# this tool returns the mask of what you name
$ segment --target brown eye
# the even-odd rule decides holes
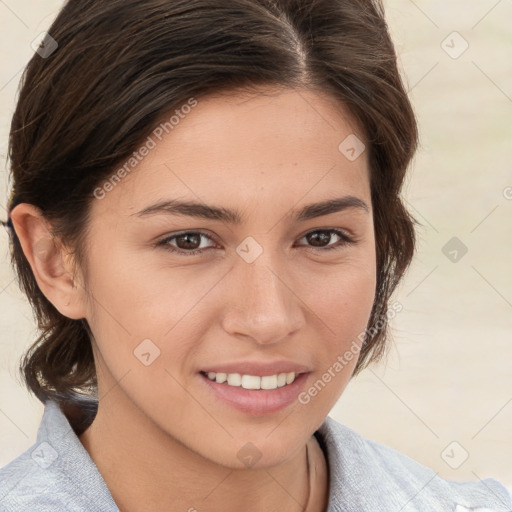
[[[183,249],[187,250],[192,249],[197,249],[201,242],[201,235],[194,233],[187,233],[182,235],[175,237],[176,243],[179,249]]]
[[[340,230],[330,229],[323,229],[321,230],[316,230],[308,233],[300,240],[305,239],[311,245],[310,247],[317,250],[322,251],[340,248],[349,244],[355,243],[356,242]],[[336,245],[328,245],[334,238],[336,242],[336,238],[340,239]]]
[[[179,253],[188,256],[198,254],[212,246],[201,247],[201,243],[203,239],[212,240],[212,238],[203,233],[189,231],[191,232],[184,232],[173,235],[162,240],[156,245],[162,246],[171,252]]]

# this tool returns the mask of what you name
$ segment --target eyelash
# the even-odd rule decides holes
[[[201,253],[209,249],[197,249],[186,251],[187,250],[173,248],[169,243],[170,241],[185,235],[188,235],[192,234],[207,238],[215,242],[217,241],[211,236],[199,231],[185,231],[165,238],[156,243],[157,246],[163,246],[164,249],[170,252],[186,256],[193,256]],[[342,240],[336,245],[317,248],[309,247],[310,251],[317,253],[333,250],[337,250],[351,244],[355,244],[356,240],[348,236],[342,231],[335,229],[316,229],[305,234],[301,239],[313,233],[328,233],[338,235]]]

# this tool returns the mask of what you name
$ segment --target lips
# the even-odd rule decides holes
[[[307,381],[312,370],[308,366],[288,360],[260,361],[242,361],[208,365],[203,368],[199,372],[200,379],[209,395],[217,400],[246,414],[257,415],[263,415],[275,413],[293,404]]]
[[[296,403],[299,394],[305,386],[310,376],[309,372],[299,374],[290,384],[270,390],[256,389],[245,389],[240,386],[232,386],[225,383],[220,383],[210,380],[203,372],[199,372],[199,381],[208,395],[215,400],[239,411],[245,414],[256,415],[264,415],[276,413]]]

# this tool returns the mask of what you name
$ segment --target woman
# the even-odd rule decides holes
[[[36,312],[42,334],[23,359],[22,372],[28,387],[46,405],[36,444],[0,471],[0,510],[303,511],[382,511],[511,510],[510,496],[499,482],[451,483],[397,451],[367,440],[327,416],[352,376],[384,354],[390,297],[414,254],[414,222],[400,200],[401,185],[417,144],[416,121],[396,66],[396,57],[379,1],[291,0],[127,0],[67,2],[51,28],[43,46],[28,65],[12,125],[10,144],[13,184],[9,207],[13,259],[21,285]]]

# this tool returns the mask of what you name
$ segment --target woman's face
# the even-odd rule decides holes
[[[360,339],[370,317],[376,282],[376,264],[367,154],[354,137],[357,127],[337,103],[323,95],[288,90],[270,95],[220,95],[197,100],[192,109],[184,108],[171,124],[154,132],[134,158],[126,176],[101,189],[92,205],[88,245],[86,317],[94,335],[100,399],[114,389],[124,397],[122,415],[127,421],[133,411],[142,412],[149,423],[200,456],[225,466],[243,467],[250,459],[260,467],[278,464],[298,452],[323,421],[346,386],[356,365]],[[268,377],[264,379],[241,377],[244,386],[280,387],[275,389],[245,390],[235,375],[227,375],[230,383],[211,381],[205,373],[222,382],[224,373]],[[271,376],[295,371],[295,382],[282,386],[285,377]],[[334,210],[325,202],[343,199]]]

